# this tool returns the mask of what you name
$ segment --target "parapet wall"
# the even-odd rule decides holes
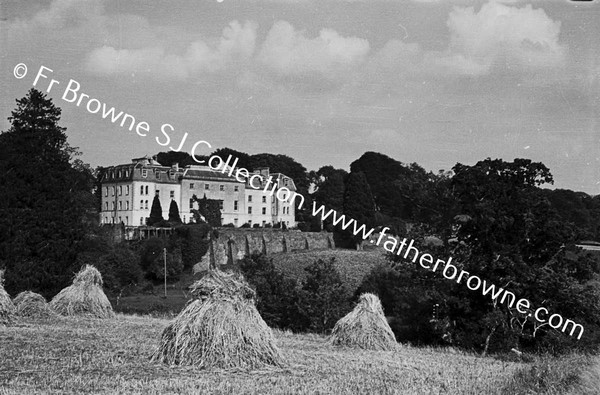
[[[300,250],[308,250],[331,249],[336,247],[331,233],[321,232],[313,232],[283,231],[275,229],[232,229],[220,228],[218,238],[213,239],[211,256],[210,259],[217,265],[222,265],[231,264],[240,259],[255,252],[267,254],[290,252]]]

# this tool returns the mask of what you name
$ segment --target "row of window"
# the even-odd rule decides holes
[[[221,184],[219,186],[219,191],[225,191],[225,185]],[[204,184],[204,189],[206,190],[210,190],[210,184]],[[195,189],[195,183],[189,183],[190,189]],[[234,192],[239,192],[239,186],[235,185],[237,186],[234,186]]]
[[[125,195],[129,195],[130,190],[130,186],[126,184],[125,189]],[[119,186],[118,189],[118,195],[121,196],[123,195],[123,186]],[[116,192],[116,188],[114,185],[112,188],[111,186],[112,192],[112,196],[115,196]],[[105,187],[105,197],[108,197],[109,193],[109,188],[107,187]]]
[[[111,171],[107,174],[109,179],[114,179],[116,175],[116,178],[120,178],[123,176],[126,178],[130,177],[129,176],[129,169],[125,169],[123,170]]]

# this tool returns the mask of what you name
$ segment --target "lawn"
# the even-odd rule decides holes
[[[149,361],[162,329],[168,324],[166,319],[118,314],[116,318],[107,320],[72,318],[63,318],[51,321],[20,321],[17,326],[0,328],[0,394],[74,393],[127,393],[150,394],[183,393],[240,394],[360,394],[374,393],[391,394],[485,394],[506,393],[507,386],[522,385],[512,378],[519,372],[524,380],[532,370],[531,364],[501,361],[493,358],[485,358],[451,349],[439,349],[402,346],[396,352],[372,352],[333,348],[323,336],[275,331],[276,339],[288,364],[287,368],[252,372],[215,370],[203,371],[190,367],[174,367],[153,363]]]

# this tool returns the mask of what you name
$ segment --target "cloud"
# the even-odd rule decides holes
[[[449,16],[447,24],[450,31],[450,44],[448,50],[442,53],[433,53],[430,59],[446,70],[468,75],[488,74],[495,68],[520,71],[552,67],[563,64],[566,49],[559,43],[560,21],[554,21],[541,9],[533,9],[531,4],[520,8],[493,2],[483,5],[477,13],[473,7],[455,7]]]
[[[317,37],[312,39],[305,37],[303,32],[295,30],[291,24],[285,21],[278,21],[273,25],[264,42],[258,57],[258,61],[279,73],[286,75],[297,75],[315,72],[328,74],[345,67],[351,66],[362,62],[369,52],[370,46],[367,40],[355,37],[343,37],[335,31],[330,29],[322,29]]]
[[[255,46],[257,25],[251,22],[246,22],[243,26],[237,21],[233,21],[223,30],[223,34],[216,45],[211,45],[202,40],[191,43],[183,55],[169,54],[164,46],[159,46],[137,49],[116,49],[110,46],[103,46],[92,51],[87,58],[86,66],[89,71],[100,74],[135,73],[149,73],[169,79],[184,79],[194,74],[220,71],[246,61],[254,54]]]

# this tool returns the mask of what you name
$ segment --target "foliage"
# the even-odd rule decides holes
[[[198,203],[198,209],[191,210],[193,214],[195,223],[201,223],[205,222],[214,227],[220,227],[222,219],[221,216],[220,201],[213,199],[208,199],[205,194],[202,199],[198,199],[194,194],[192,198],[194,202]]]
[[[185,152],[181,152],[169,150],[171,151],[161,152],[156,155],[156,160],[163,166],[172,166],[177,163],[179,167],[184,167],[190,165],[196,165],[200,164],[196,162],[189,153]],[[202,160],[201,156],[197,155],[198,160]]]
[[[344,194],[343,209],[344,215],[348,218],[352,218],[360,225],[365,225],[368,230],[375,225],[375,204],[371,193],[370,188],[365,176],[363,172],[358,172],[349,174],[346,189]],[[362,248],[362,232],[358,235],[352,235],[351,232],[354,228],[348,228],[345,233],[355,242],[357,250]]]
[[[309,329],[318,333],[323,333],[332,329],[337,321],[347,313],[350,309],[350,301],[346,298],[347,292],[338,272],[334,264],[334,258],[326,261],[319,259],[309,266],[305,268],[308,274],[302,286],[300,297],[300,308],[302,313],[306,316],[309,321]]]
[[[298,305],[299,301],[299,295],[296,281],[287,278],[275,268],[272,259],[262,254],[254,253],[250,256],[246,256],[239,262],[240,268],[246,279],[252,286],[255,290],[257,295],[256,305],[259,312],[265,321],[270,327],[274,327],[282,329],[301,330],[306,328],[306,323],[302,318]]]
[[[169,249],[167,241],[159,238],[151,238],[143,241],[141,252],[141,265],[145,272],[147,277],[153,280],[163,280],[165,275],[164,270],[165,249],[167,249],[166,254],[167,280],[172,282],[178,280],[184,268],[182,257],[181,249],[177,247]]]
[[[162,208],[158,195],[155,195],[152,203],[150,215],[147,225],[150,226],[154,226],[164,221],[163,215],[162,212]]]
[[[27,289],[49,297],[70,283],[72,273],[77,270],[75,261],[85,235],[97,224],[97,204],[93,194],[94,178],[89,167],[76,159],[78,152],[67,143],[66,129],[59,125],[61,110],[44,94],[32,88],[24,98],[17,100],[17,106],[8,119],[11,124],[10,128],[0,134],[0,235],[0,266],[6,269],[6,290],[14,294]]]
[[[175,235],[171,240],[171,246],[180,249],[183,265],[185,270],[189,270],[194,265],[202,260],[202,259],[208,252],[210,243],[209,234],[212,229],[208,224],[188,224],[175,228]]]
[[[175,200],[171,200],[169,211],[168,222],[177,224],[181,224],[182,222],[181,220],[178,206]]]

